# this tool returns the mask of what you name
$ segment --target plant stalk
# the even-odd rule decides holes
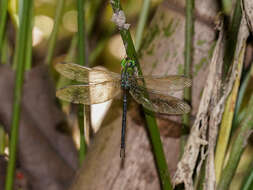
[[[5,30],[6,23],[7,13],[8,4],[8,0],[1,0],[0,3],[0,54],[2,54],[2,45],[4,40]]]
[[[253,123],[253,114],[252,116],[253,110],[253,95],[251,95],[251,96],[245,117],[242,122],[237,137],[234,142],[231,146],[232,147],[230,155],[228,161],[224,170],[222,173],[221,177],[217,190],[225,190],[229,189],[229,186],[238,166],[241,156],[247,144],[248,139],[252,129]]]
[[[243,68],[243,63],[246,46],[246,42],[244,42],[243,46],[242,46],[239,54],[238,61],[236,59],[233,64],[237,64],[238,72],[231,92],[227,99],[222,119],[219,132],[219,136],[217,142],[216,150],[215,155],[215,169],[216,181],[219,182],[220,178],[222,175],[222,171],[224,163],[226,153],[231,133],[233,117],[234,117],[235,107],[235,103],[237,99],[240,83],[242,70]]]
[[[150,4],[150,0],[143,0],[143,3],[141,12],[138,23],[137,28],[135,39],[136,43],[135,42],[135,47],[137,52],[139,51],[142,39],[143,33],[146,23],[148,15]]]
[[[194,7],[194,0],[187,0],[186,3],[186,14],[185,33],[185,52],[184,69],[184,73],[185,77],[192,79],[192,72],[191,72],[193,53],[193,42],[194,22],[194,13],[193,15]],[[190,124],[190,113],[188,114],[184,114],[183,117],[183,126],[184,124],[183,131],[184,133],[188,131]],[[191,101],[191,87],[184,89],[184,100],[188,102],[189,104]]]
[[[55,48],[57,39],[57,35],[58,33],[61,20],[63,12],[65,1],[66,0],[58,0],[56,12],[54,22],[54,26],[51,34],[49,39],[47,55],[45,61],[46,64],[50,65],[52,61]]]
[[[12,190],[13,188],[14,175],[15,169],[16,157],[18,138],[19,124],[21,108],[22,91],[24,76],[25,61],[27,61],[26,57],[25,56],[26,48],[27,48],[26,44],[28,37],[28,33],[27,29],[28,29],[30,24],[29,21],[31,15],[30,15],[33,4],[33,0],[28,0],[23,2],[23,6],[21,10],[21,15],[20,28],[17,35],[17,45],[15,51],[15,55],[17,59],[13,59],[18,63],[14,63],[14,65],[17,65],[16,76],[14,96],[13,111],[10,139],[10,153],[7,171],[6,181],[5,186],[5,190]]]
[[[5,133],[4,129],[2,125],[0,125],[0,154],[4,154],[5,146]]]
[[[77,1],[78,19],[78,59],[78,64],[83,65],[87,65],[86,61],[86,57],[85,44],[86,46],[85,37],[85,27],[84,14],[85,16],[84,9],[84,4],[85,4],[84,0],[79,0]],[[78,118],[80,137],[80,142],[79,159],[80,165],[81,165],[85,157],[86,148],[85,139],[84,128],[88,127],[86,122],[85,111],[85,106],[80,104],[78,110]]]

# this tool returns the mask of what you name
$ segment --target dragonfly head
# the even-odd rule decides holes
[[[128,58],[124,58],[121,62],[122,69],[121,78],[121,82],[122,88],[127,89],[130,87],[130,83],[129,78],[135,74],[136,66],[136,65],[135,61],[130,59],[130,58],[126,57]]]
[[[130,73],[128,74],[133,74],[136,67],[136,63],[135,61],[130,59],[130,58],[127,57],[125,58],[121,61],[122,71],[125,72]]]

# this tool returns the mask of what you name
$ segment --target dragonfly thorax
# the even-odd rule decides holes
[[[129,73],[125,72],[122,72],[121,77],[121,88],[125,90],[129,90],[131,86],[131,83],[129,79]]]

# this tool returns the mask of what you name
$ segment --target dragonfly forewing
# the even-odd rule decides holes
[[[115,97],[119,94],[120,90],[120,82],[119,80],[115,80],[113,81],[108,81],[100,83],[89,84],[79,85],[71,85],[58,90],[57,89],[56,96],[59,98],[65,101],[75,103],[88,105],[102,103]]]
[[[141,104],[146,108],[150,110],[158,113],[167,114],[184,114],[189,112],[190,110],[190,106],[185,102],[175,97],[173,97],[169,95],[159,94],[144,88],[140,86],[135,86],[130,89],[130,93],[135,100],[140,104]]]
[[[120,79],[120,75],[116,73],[105,70],[100,69],[90,68],[73,63],[58,63],[55,65],[55,69],[64,76],[72,80],[88,83],[92,82],[93,83],[101,83],[107,81],[118,80]]]
[[[191,79],[185,77],[180,75],[160,76],[155,76],[151,75],[149,76],[145,76],[141,77],[141,76],[136,77],[136,81],[137,85],[141,88],[142,86],[144,89],[143,79],[145,80],[145,84],[146,88],[155,93],[157,93],[167,95],[171,95],[174,93],[173,92],[182,90],[187,87],[190,87],[192,83],[191,84]]]

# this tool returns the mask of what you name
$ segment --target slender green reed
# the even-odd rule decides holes
[[[192,72],[191,67],[192,69],[193,48],[193,44],[194,26],[194,0],[187,0],[186,3],[186,9],[185,28],[185,43],[184,52],[185,50],[184,59],[184,75],[189,78],[192,79]],[[181,130],[180,147],[180,157],[182,156],[184,151],[184,147],[186,143],[186,134],[189,133],[190,123],[190,113],[182,115],[182,123],[183,125]],[[189,103],[191,103],[191,91],[192,91],[191,87],[184,89],[184,100],[188,102]]]
[[[220,1],[222,2],[222,8],[225,14],[228,15],[231,13],[232,7],[232,2],[233,4],[232,0],[224,0]]]
[[[94,0],[96,1],[87,2],[91,4],[89,7],[90,16],[87,22],[88,27],[85,27],[85,30],[87,34],[86,36],[90,36],[91,32],[93,28],[95,19],[98,14],[93,14],[96,12],[97,12],[102,2],[102,0]],[[66,62],[76,62],[76,52],[78,41],[78,36],[76,32],[72,38],[70,47],[68,51],[67,55],[65,59]],[[99,56],[105,45],[106,40],[100,40],[96,47],[95,48],[90,54],[88,58],[88,64],[85,65],[88,66],[86,65],[92,66],[92,63],[94,63],[95,59]],[[60,78],[57,83],[57,87],[60,87],[68,85],[70,82],[69,80],[64,77],[60,76]],[[67,102],[63,103],[66,104],[66,103]]]
[[[65,2],[65,0],[58,0],[57,2],[57,6],[54,22],[54,26],[51,34],[50,37],[48,45],[48,49],[47,54],[45,61],[46,64],[50,65],[52,61],[55,48],[57,39],[57,35],[59,30],[59,28],[61,21],[62,16]]]
[[[8,4],[8,0],[1,0],[0,3],[0,55],[2,52],[2,45],[4,40],[5,28],[6,24],[7,10]]]
[[[245,112],[244,110],[246,109],[244,103],[244,97],[247,96],[248,89],[250,85],[251,79],[253,76],[253,63],[252,61],[250,71],[247,73],[243,80],[241,86],[240,84],[240,89],[239,91],[237,100],[235,110],[235,114],[233,120],[233,124],[232,129],[235,130],[238,125],[241,121],[244,116],[245,116]]]
[[[92,67],[94,65],[95,61],[101,53],[103,50],[105,46],[107,41],[109,40],[107,39],[102,39],[104,40],[100,40],[97,44],[96,46],[90,54],[89,57],[89,66]]]
[[[86,13],[89,13],[85,16],[89,15],[88,16],[89,19],[88,19],[85,25],[86,27],[86,29],[87,35],[85,36],[89,37],[91,33],[92,29],[93,30],[96,18],[99,14],[97,14],[97,12],[103,1],[104,0],[94,0],[90,1],[87,1],[85,2],[86,4],[89,3],[89,6]]]
[[[144,29],[146,24],[149,10],[150,4],[150,0],[143,0],[143,3],[141,12],[138,23],[136,32],[135,41],[136,41],[135,46],[137,52],[138,52],[141,45],[142,38]]]
[[[2,64],[6,64],[8,61],[9,53],[9,49],[8,48],[9,46],[6,34],[4,38],[4,39],[2,43],[3,43],[2,45],[2,49],[0,55],[1,53],[0,62]]]
[[[243,181],[242,185],[240,189],[243,190],[252,190],[253,184],[253,159],[251,165],[248,170],[249,171],[247,176],[246,174],[244,181],[243,179]]]
[[[72,38],[70,46],[66,56],[65,59],[66,62],[76,61],[75,54],[76,56],[76,49],[78,41],[77,35],[74,35]]]
[[[14,59],[14,61],[18,62],[13,64],[17,65],[16,76],[14,96],[13,111],[13,112],[11,128],[10,143],[10,153],[7,172],[5,187],[5,190],[12,190],[13,188],[13,184],[15,167],[16,157],[18,138],[19,124],[21,107],[22,91],[24,76],[25,61],[28,61],[25,57],[26,53],[26,44],[28,37],[28,29],[30,25],[29,20],[30,15],[33,4],[32,0],[28,1],[28,0],[23,2],[23,5],[21,10],[21,14],[20,27],[17,34],[17,41],[16,43],[17,45],[15,49],[16,59]]]
[[[221,178],[219,182],[217,190],[225,190],[229,189],[229,186],[238,166],[241,156],[247,144],[248,139],[252,129],[253,123],[253,114],[252,116],[253,110],[253,96],[252,94],[247,108],[247,109],[245,117],[241,123],[239,129],[239,131],[235,140],[231,146],[231,152],[227,163],[225,168],[222,172]]]
[[[162,187],[163,190],[172,190],[172,186],[169,173],[168,168],[161,141],[159,132],[154,115],[153,113],[145,109],[145,117],[147,124],[147,129],[149,133],[150,136],[154,154],[159,176]],[[119,28],[119,31],[125,47],[127,56],[136,62],[139,74],[142,75],[142,73],[138,59],[137,55],[129,29],[127,29],[123,27],[124,28]],[[119,0],[111,0],[110,2],[113,9],[114,14],[119,14],[119,11],[122,11],[121,5]]]
[[[243,63],[245,51],[246,42],[242,42],[244,43],[240,50],[238,57],[234,57],[234,55],[231,57],[235,60],[232,60],[233,64],[237,64],[237,75],[230,94],[227,99],[226,102],[222,119],[220,126],[219,131],[215,153],[215,175],[217,183],[219,182],[220,178],[222,175],[222,171],[224,167],[225,160],[231,134],[232,124],[234,116],[235,108],[235,103],[237,100],[238,93],[241,80],[241,76],[243,67]],[[236,40],[237,39],[237,35],[247,35],[244,33],[246,32],[240,32],[242,33],[238,34],[238,29],[233,32],[232,34],[236,36]],[[228,56],[226,56],[226,55],[228,49],[225,50],[224,64],[224,68],[227,66],[225,66]],[[237,42],[232,39],[229,39],[233,41],[230,42],[234,41],[235,44]],[[241,20],[241,17],[236,18]],[[238,27],[240,27],[239,24]],[[231,63],[228,64],[231,65]],[[244,37],[247,38],[246,36]],[[224,74],[225,76],[225,71]]]
[[[64,61],[69,62],[75,62],[76,60],[76,53],[77,41],[78,43],[77,35],[74,35],[72,38],[71,43],[66,56]],[[70,80],[66,78],[61,75],[60,75],[56,85],[56,89],[58,89],[64,86],[66,86],[70,84],[71,82]],[[71,103],[59,100],[61,103],[61,105],[68,105]]]
[[[191,67],[192,69],[193,48],[193,43],[194,23],[194,13],[193,15],[194,7],[194,0],[187,0],[186,3],[186,12],[185,35],[185,50],[184,71],[184,75],[189,78],[192,78],[192,72]],[[183,126],[184,124],[183,131],[184,133],[188,131],[189,130],[190,122],[190,112],[189,114],[185,114],[183,117]],[[189,104],[191,101],[191,87],[189,88],[185,88],[184,91],[184,98]]]
[[[4,129],[2,125],[0,125],[0,154],[4,154],[5,144],[5,133]]]
[[[79,104],[78,107],[78,121],[80,136],[80,142],[79,157],[79,161],[80,167],[82,163],[85,158],[86,153],[86,149],[85,136],[84,128],[86,124],[85,106],[86,105]]]
[[[79,0],[77,1],[78,19],[78,60],[78,64],[83,65],[87,65],[86,60],[86,51],[85,47],[86,43],[85,38],[85,32],[84,9],[84,0]],[[78,113],[78,119],[80,135],[80,143],[79,158],[80,166],[85,157],[86,148],[85,139],[84,128],[87,127],[86,125],[85,106],[80,104],[79,106]]]
[[[237,37],[240,26],[242,14],[241,7],[240,5],[241,1],[237,0],[236,3],[234,11],[231,26],[230,24],[228,34],[228,39],[226,45],[225,51],[224,62],[223,75],[222,76],[224,81],[226,78],[227,74],[230,67],[233,62],[234,53],[236,48],[237,41]]]
[[[25,69],[26,71],[31,69],[32,65],[32,38],[33,22],[33,7],[32,7],[29,14],[32,15],[29,18],[29,27],[27,32],[28,32],[27,42],[26,45],[26,51],[25,60],[26,58],[25,65]]]

